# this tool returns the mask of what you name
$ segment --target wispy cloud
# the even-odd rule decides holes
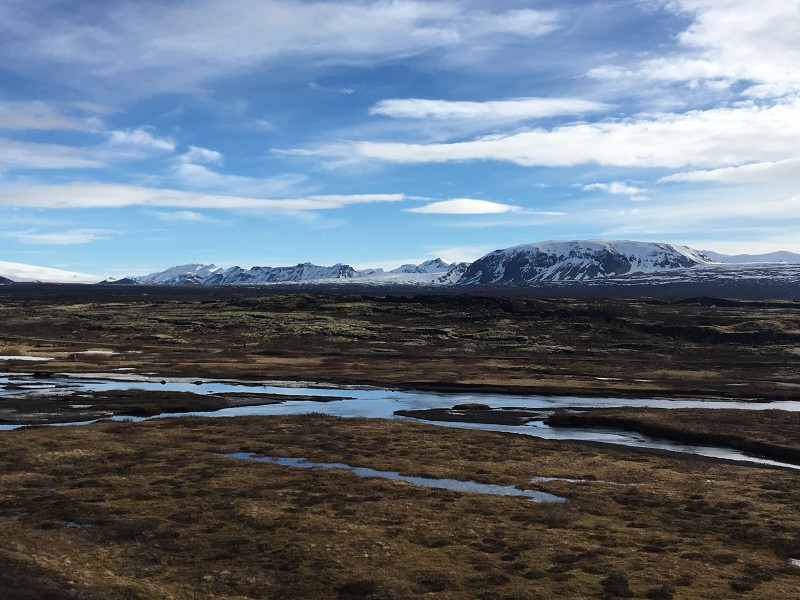
[[[169,222],[188,222],[192,223],[205,222],[214,222],[215,220],[201,213],[194,211],[182,210],[184,211],[151,211],[149,214],[159,220]]]
[[[511,122],[563,115],[571,115],[605,110],[609,108],[608,104],[575,98],[536,98],[530,97],[478,102],[472,101],[454,101],[411,98],[405,99],[389,99],[381,101],[369,109],[370,114],[403,119],[474,120],[481,120],[495,122]]]
[[[100,156],[84,148],[55,144],[27,142],[6,138],[0,138],[0,170],[25,169],[69,169],[98,168],[107,164]]]
[[[330,92],[343,95],[350,95],[354,94],[355,90],[351,88],[347,87],[340,87],[324,86],[312,81],[308,83],[308,87],[313,90]]]
[[[93,131],[93,134],[106,137],[105,141],[91,146],[32,142],[0,137],[0,170],[35,169],[97,169],[113,164],[171,152],[175,149],[175,143],[171,140],[159,137],[144,128],[129,130]]]
[[[472,215],[485,214],[493,214],[513,212],[519,210],[518,206],[478,199],[462,198],[448,200],[433,202],[420,207],[406,209],[407,212],[426,214]]]
[[[0,101],[0,129],[33,130],[89,130],[96,129],[99,124],[95,119],[79,119],[64,114],[53,105],[43,101]]]
[[[763,183],[800,182],[800,157],[777,161],[754,163],[718,169],[693,171],[678,173],[661,178],[661,182],[709,182],[732,183]]]
[[[647,191],[642,188],[636,187],[620,181],[612,181],[614,182],[602,183],[594,183],[581,186],[584,191],[602,191],[610,194],[619,195],[629,195],[633,196],[641,194]]]
[[[797,33],[800,28],[800,14],[795,3],[778,1],[754,2],[747,0],[673,0],[663,3],[667,9],[692,19],[691,24],[676,37],[680,48],[668,55],[646,60],[629,70],[612,64],[591,70],[590,75],[600,78],[641,80],[642,78],[675,82],[704,83],[727,88],[738,82],[745,82],[750,86],[746,93],[754,97],[777,97],[800,90],[800,47],[797,42]]]
[[[559,17],[556,11],[531,9],[479,10],[455,0],[396,0],[389,2],[364,2],[356,0],[336,0],[328,2],[304,2],[297,0],[234,0],[223,5],[213,0],[201,0],[191,3],[167,4],[145,1],[135,5],[125,2],[110,2],[108,8],[96,13],[91,27],[84,26],[80,11],[70,10],[69,2],[53,2],[46,13],[31,4],[15,3],[4,6],[4,18],[0,23],[0,36],[7,42],[1,63],[5,69],[43,70],[51,77],[95,82],[111,81],[126,88],[127,93],[147,94],[162,91],[188,91],[213,78],[288,59],[314,64],[343,64],[374,63],[434,52],[464,55],[477,49],[499,49],[523,39],[545,35],[559,26]],[[38,34],[44,28],[50,33],[45,38]]]
[[[169,139],[156,136],[151,131],[143,127],[134,129],[109,132],[108,147],[124,151],[136,153],[144,152],[147,153],[154,151],[161,152],[172,152],[175,148],[175,142]]]
[[[188,150],[182,154],[177,159],[179,163],[221,163],[223,159],[223,155],[219,152],[211,149],[197,146],[189,146]]]
[[[309,180],[306,175],[295,173],[285,173],[263,178],[259,178],[221,173],[201,163],[211,163],[218,164],[222,162],[222,154],[205,148],[192,147],[188,152],[178,157],[173,166],[170,179],[181,186],[192,190],[257,197],[261,197],[288,194],[297,189]]]
[[[427,252],[427,258],[441,258],[448,262],[472,262],[483,256],[496,248],[497,246],[482,244],[476,245],[454,246],[433,249]]]
[[[68,245],[85,244],[99,240],[108,239],[113,236],[116,232],[102,229],[73,229],[64,231],[42,232],[38,232],[34,230],[11,232],[6,232],[1,235],[12,238],[24,243],[32,244],[51,245]]]
[[[358,142],[321,148],[317,152],[334,151],[338,155],[403,163],[433,163],[476,160],[506,161],[525,166],[565,167],[595,163],[603,166],[679,168],[689,166],[721,167],[760,160],[780,160],[797,155],[796,141],[800,133],[800,98],[769,106],[753,105],[676,113],[664,113],[627,119],[565,125],[551,129],[537,129],[516,133],[485,136],[470,141],[432,144],[417,144],[390,142]]]
[[[408,198],[403,194],[393,194],[313,195],[297,198],[274,199],[204,194],[187,191],[116,184],[94,183],[77,183],[68,185],[32,186],[0,189],[0,205],[25,207],[70,209],[93,208],[117,208],[129,206],[157,207],[187,209],[219,209],[228,210],[245,209],[279,213],[295,211],[299,212],[338,209],[351,205],[402,201]]]

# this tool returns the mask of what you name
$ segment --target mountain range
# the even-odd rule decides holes
[[[115,280],[106,280],[100,283],[122,285],[151,284],[162,285],[253,285],[276,284],[332,284],[450,286],[470,285],[491,286],[517,286],[575,284],[591,285],[609,283],[648,283],[686,281],[733,280],[740,278],[780,279],[784,281],[800,281],[795,275],[800,272],[800,254],[781,252],[759,255],[726,255],[710,251],[698,251],[685,246],[658,243],[627,241],[578,240],[574,241],[548,241],[496,250],[471,263],[449,263],[437,258],[418,264],[405,264],[389,271],[379,268],[358,270],[348,265],[319,266],[306,262],[294,266],[274,267],[263,266],[222,268],[212,264],[190,264],[177,266],[158,272]],[[78,280],[77,274],[36,267],[24,270],[25,265],[0,262],[0,284],[31,280],[87,282],[85,278]],[[60,279],[50,279],[52,273],[65,275]],[[38,276],[18,278],[27,273]]]
[[[348,265],[338,264],[331,266],[320,266],[309,263],[302,263],[294,266],[278,267],[257,266],[247,269],[236,266],[226,269],[213,265],[191,264],[173,267],[164,271],[125,279],[142,284],[191,285],[224,285],[350,281],[357,280],[363,283],[381,283],[411,285],[429,285],[455,283],[467,268],[467,263],[447,263],[437,258],[417,265],[406,264],[389,271],[380,268],[357,270]]]
[[[630,241],[577,240],[573,241],[550,241],[521,245],[493,251],[472,263],[448,263],[438,258],[418,264],[406,264],[389,271],[379,268],[358,270],[348,265],[320,266],[308,263],[284,267],[221,268],[214,265],[189,264],[142,276],[127,278],[116,283],[184,285],[288,284],[343,283],[374,285],[457,285],[510,286],[585,282],[659,280],[658,275],[687,276],[688,270],[694,270],[693,281],[702,273],[703,278],[720,276],[727,277],[737,265],[754,267],[768,263],[800,264],[800,255],[787,252],[758,256],[732,256],[711,252],[701,252],[688,247],[668,244]]]

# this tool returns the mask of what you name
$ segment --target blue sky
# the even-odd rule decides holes
[[[188,262],[213,262],[221,266],[286,265],[304,261],[390,267],[440,256],[448,260],[472,260],[493,249],[542,240],[601,238],[672,242],[729,253],[800,250],[800,0],[634,0],[560,1],[336,0],[120,1],[0,0],[0,260],[103,276],[141,274]]]

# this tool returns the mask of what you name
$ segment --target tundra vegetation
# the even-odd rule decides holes
[[[29,427],[0,433],[0,597],[9,599],[226,598],[704,598],[790,598],[798,592],[800,569],[789,562],[800,554],[800,471],[746,466],[658,452],[442,427],[424,423],[305,415],[214,419],[188,417],[131,423],[103,421],[81,427]],[[275,378],[452,390],[616,396],[703,396],[763,401],[796,399],[800,345],[797,305],[791,302],[609,300],[474,296],[311,294],[227,289],[179,290],[36,287],[0,292],[0,355],[37,355],[55,360],[34,364],[4,360],[5,371],[102,372],[122,368],[193,377]],[[614,409],[578,415],[585,419],[616,419],[616,425],[673,436],[717,436],[794,451],[800,450],[800,428],[794,415],[778,411],[673,411]],[[219,456],[231,452],[303,458],[437,478],[449,478],[541,490],[568,498],[564,504],[536,504],[525,499],[430,489],[328,469],[298,469]],[[190,409],[199,399],[193,394],[97,393],[85,400],[104,410],[139,408],[141,415],[157,412],[160,405]],[[39,409],[46,411],[47,398],[33,398]],[[101,348],[120,354],[82,353]]]

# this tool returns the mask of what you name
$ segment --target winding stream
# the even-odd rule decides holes
[[[336,387],[308,382],[267,381],[259,383],[231,380],[196,381],[190,378],[163,378],[157,375],[125,373],[60,374],[42,379],[20,373],[0,373],[0,396],[32,394],[58,394],[120,390],[140,390],[218,394],[277,395],[286,397],[284,402],[228,408],[210,412],[164,413],[155,418],[190,416],[219,417],[253,415],[287,415],[317,413],[341,417],[396,418],[395,411],[446,408],[463,403],[482,403],[494,408],[518,408],[548,411],[564,408],[607,408],[626,407],[773,410],[800,411],[800,401],[788,401],[760,403],[722,400],[643,398],[592,398],[569,396],[522,396],[469,393],[442,393],[418,391],[401,391],[359,386]],[[590,429],[552,428],[539,420],[521,426],[474,423],[427,422],[439,426],[499,431],[558,440],[579,440],[665,450],[681,453],[720,458],[746,463],[777,466],[800,469],[797,465],[751,456],[729,448],[693,445],[667,441],[632,432],[613,429]],[[0,425],[0,430],[19,427],[14,425]]]

